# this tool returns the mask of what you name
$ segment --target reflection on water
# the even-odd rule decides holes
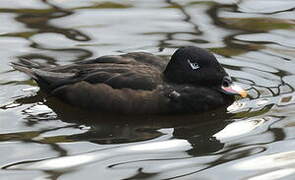
[[[288,0],[246,0],[236,1],[216,0],[201,1],[191,0],[179,1],[175,0],[105,1],[83,1],[79,0],[63,1],[52,0],[8,1],[0,1],[0,16],[3,22],[0,28],[1,61],[0,98],[0,153],[6,154],[0,158],[0,179],[80,179],[86,177],[90,179],[179,179],[233,179],[269,179],[294,178],[295,174],[294,150],[295,104],[294,94],[295,80],[294,41],[295,33],[294,12],[295,2]],[[173,116],[120,116],[85,112],[65,104],[38,91],[35,83],[22,73],[10,70],[9,62],[24,58],[50,64],[66,64],[72,61],[83,60],[101,55],[135,51],[147,51],[168,58],[175,49],[185,45],[193,45],[207,48],[216,53],[218,59],[237,83],[249,91],[249,98],[236,101],[232,106],[197,115]]]

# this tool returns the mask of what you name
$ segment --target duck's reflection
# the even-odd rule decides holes
[[[51,159],[40,160],[32,162],[20,162],[9,165],[4,168],[19,169],[30,169],[49,170],[66,169],[81,165],[95,162],[99,160],[110,158],[117,156],[140,154],[169,153],[173,152],[177,153],[181,152],[187,156],[198,156],[215,152],[223,148],[224,144],[212,136],[222,129],[229,123],[228,119],[230,115],[226,113],[225,108],[220,109],[213,112],[198,115],[160,116],[123,116],[108,114],[92,113],[67,105],[52,97],[46,97],[40,92],[35,96],[18,99],[16,102],[22,104],[30,104],[37,101],[41,101],[45,102],[42,106],[46,105],[55,113],[56,119],[61,120],[68,123],[75,124],[79,127],[84,126],[87,130],[78,134],[66,135],[58,141],[54,141],[54,144],[66,142],[76,142],[87,141],[92,143],[113,145],[115,146],[106,146],[108,148],[76,155],[59,157]],[[24,112],[29,118],[30,116],[41,120],[35,123],[41,123],[45,120],[44,113],[31,115],[31,109]],[[40,138],[43,144],[46,143],[46,139]],[[90,157],[81,161],[84,156]],[[53,142],[49,140],[48,145],[51,145]],[[54,167],[58,164],[64,167]],[[80,161],[74,161],[76,157]],[[38,135],[42,137],[42,132]],[[70,164],[65,163],[69,160]],[[62,163],[55,162],[60,160]]]
[[[216,145],[216,140],[211,139],[212,135],[224,128],[229,122],[225,121],[231,116],[226,111],[225,107],[211,112],[195,115],[179,115],[167,116],[143,115],[131,116],[112,114],[106,114],[86,111],[76,108],[64,103],[53,97],[46,97],[41,91],[35,96],[23,98],[16,100],[16,103],[21,104],[30,104],[36,102],[41,102],[52,110],[56,116],[55,118],[68,123],[74,123],[80,126],[82,125],[88,129],[84,133],[67,136],[67,139],[71,139],[73,141],[88,141],[100,144],[114,144],[135,142],[148,140],[156,138],[166,134],[165,130],[169,129],[169,134],[172,134],[173,138],[182,139],[186,139],[189,141],[198,141],[206,144],[212,142]],[[35,119],[39,119],[39,123],[49,118],[50,118],[47,113],[38,113],[33,115]],[[27,117],[32,117],[32,110],[23,110]],[[200,143],[192,142],[192,144],[198,144]],[[34,104],[34,106],[38,106],[38,104]],[[218,147],[222,147],[219,144]]]

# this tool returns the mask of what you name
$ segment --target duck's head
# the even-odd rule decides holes
[[[192,46],[187,47],[179,48],[172,56],[170,61],[166,67],[164,74],[168,81],[179,84],[191,84],[197,86],[204,86],[219,90],[220,92],[231,95],[239,95],[243,97],[247,97],[247,93],[241,88],[233,83],[230,77],[219,63],[213,54],[209,52],[204,49]]]

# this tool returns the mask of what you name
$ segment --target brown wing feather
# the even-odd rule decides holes
[[[158,84],[162,84],[162,78],[159,58],[153,55],[146,53],[131,53],[119,56],[104,56],[91,60],[84,61],[68,65],[51,67],[53,66],[42,66],[26,60],[14,65],[16,69],[20,69],[31,76],[37,81],[41,88],[49,92],[59,87],[66,85],[84,81],[94,84],[103,83],[117,89],[128,88],[138,90],[150,90],[155,89]]]
[[[91,72],[93,73],[85,73],[85,78],[82,79],[93,84],[100,83],[102,83],[107,84],[114,88],[122,89],[123,88],[139,89],[146,90],[151,90],[155,88],[158,84],[162,84],[162,80],[161,73],[160,71],[154,68],[147,66],[143,65],[139,65],[127,66],[120,67],[116,65],[113,65],[112,68],[105,67],[105,68],[101,66],[101,69],[94,68],[96,69]]]
[[[51,86],[52,87],[56,87],[75,82],[84,81],[94,84],[103,83],[108,85],[114,88],[122,89],[123,88],[140,89],[145,90],[151,90],[155,88],[158,84],[162,84],[162,76],[161,72],[157,69],[150,67],[146,65],[131,64],[124,64],[126,65],[106,63],[102,64],[84,64],[79,66],[75,64],[71,66],[61,66],[41,71],[45,73],[37,73],[44,77],[46,72],[52,76],[46,77],[46,79]],[[61,73],[69,74],[69,72],[75,73],[75,75],[67,78],[67,79],[63,78],[63,81],[58,81],[56,77],[54,77],[54,73],[63,74]]]

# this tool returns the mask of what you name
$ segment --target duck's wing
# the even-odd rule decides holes
[[[124,57],[122,61],[120,58],[113,58],[107,57],[112,60],[107,62],[105,58],[104,61],[92,60],[84,62],[76,63],[68,65],[51,67],[41,66],[38,70],[38,64],[24,59],[17,63],[12,63],[12,66],[16,69],[26,73],[27,74],[37,81],[41,88],[49,92],[61,86],[76,83],[82,81],[87,82],[91,84],[97,84],[102,83],[111,86],[112,88],[119,89],[128,88],[136,90],[151,90],[153,89],[162,82],[162,77],[161,72],[159,69],[152,66],[149,66],[143,63],[133,62],[128,62]]]

